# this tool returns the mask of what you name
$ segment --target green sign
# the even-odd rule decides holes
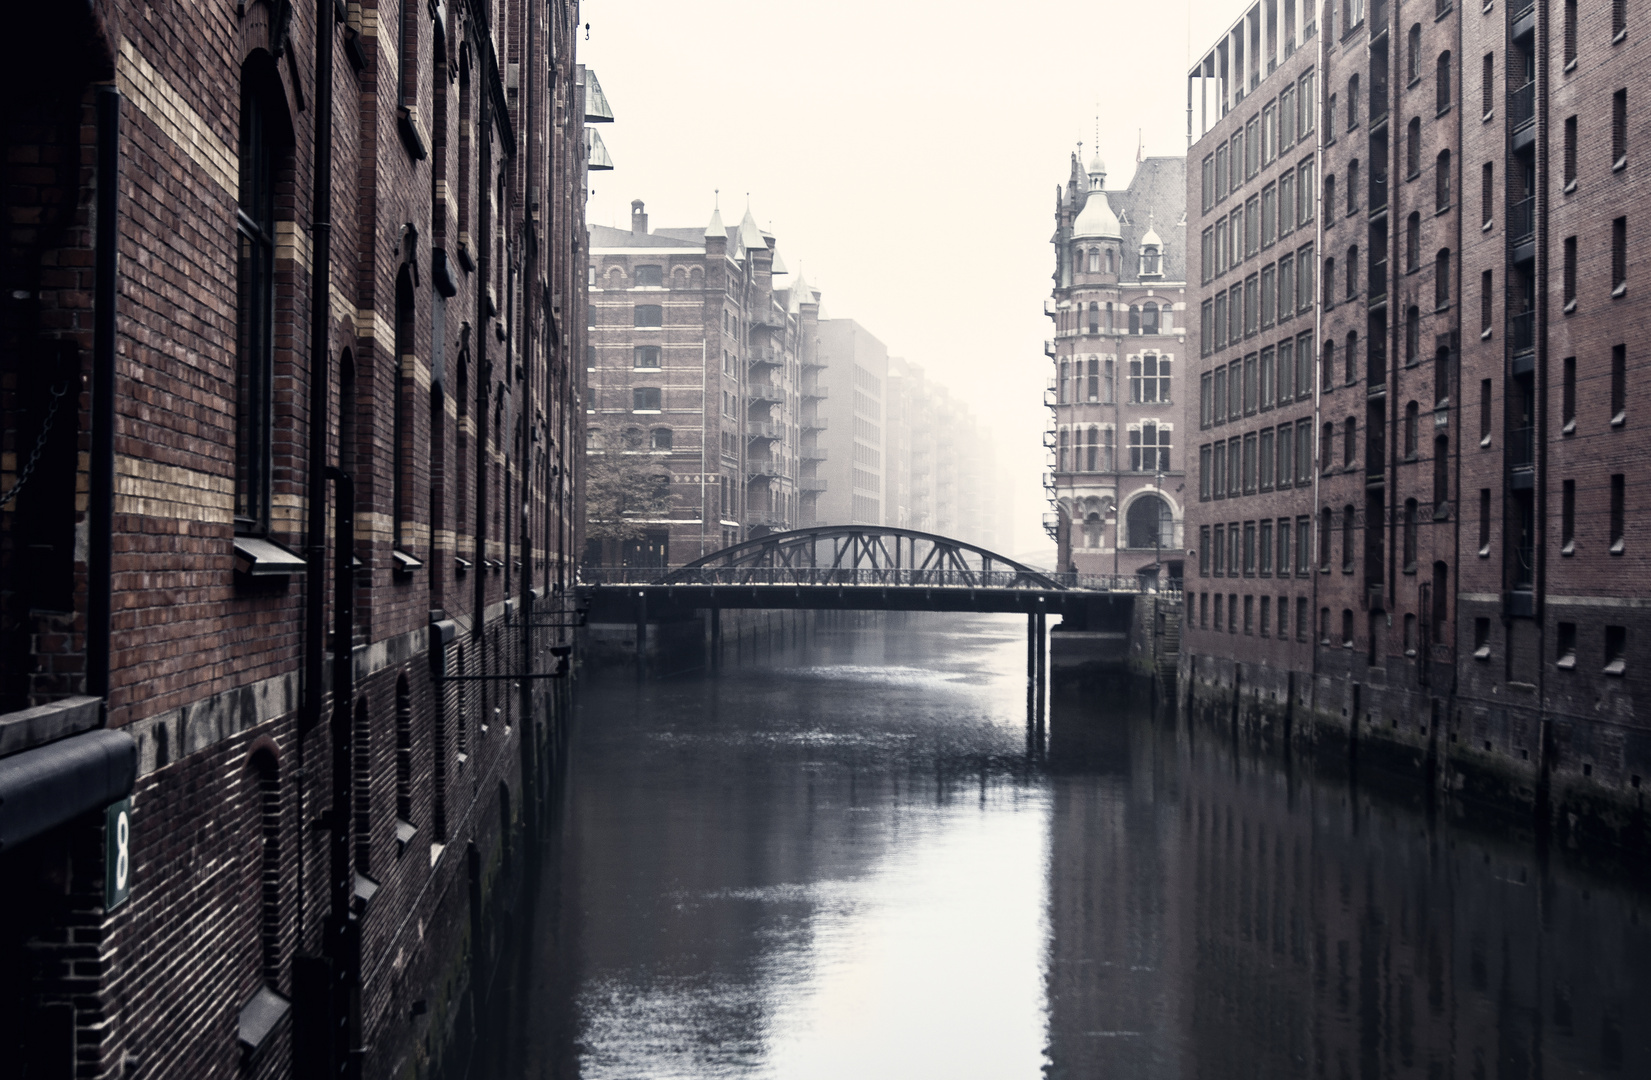
[[[105,912],[115,910],[130,897],[132,860],[131,847],[131,805],[129,797],[106,807],[105,851],[106,855],[105,896]]]

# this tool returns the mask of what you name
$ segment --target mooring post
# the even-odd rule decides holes
[[[1036,674],[1036,658],[1037,624],[1038,616],[1034,613],[1028,613],[1027,655],[1027,675],[1029,686],[1035,684]]]

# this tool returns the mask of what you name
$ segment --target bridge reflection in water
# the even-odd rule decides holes
[[[587,685],[574,733],[565,817],[516,974],[491,1011],[507,1028],[485,1044],[507,1059],[472,1075],[823,1077],[1502,1077],[1651,1075],[1644,1002],[1651,999],[1651,913],[1642,884],[1461,825],[1449,813],[1235,744],[1228,729],[1189,725],[1148,700],[1055,684],[1046,756],[1026,741],[1019,622],[995,617],[881,617],[899,625],[816,636],[813,646],[726,671],[641,684],[618,678]]]

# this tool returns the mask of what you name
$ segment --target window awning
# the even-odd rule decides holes
[[[306,562],[297,555],[270,541],[248,536],[236,536],[234,540],[235,550],[235,568],[237,572],[253,577],[289,576],[303,573],[306,568]]]

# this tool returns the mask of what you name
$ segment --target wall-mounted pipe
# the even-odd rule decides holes
[[[113,85],[101,85],[97,91],[97,175],[94,284],[94,326],[91,389],[91,444],[88,515],[88,588],[86,638],[88,694],[106,699],[109,693],[111,660],[112,550],[114,487],[115,362],[118,244],[118,207],[120,94]]]

